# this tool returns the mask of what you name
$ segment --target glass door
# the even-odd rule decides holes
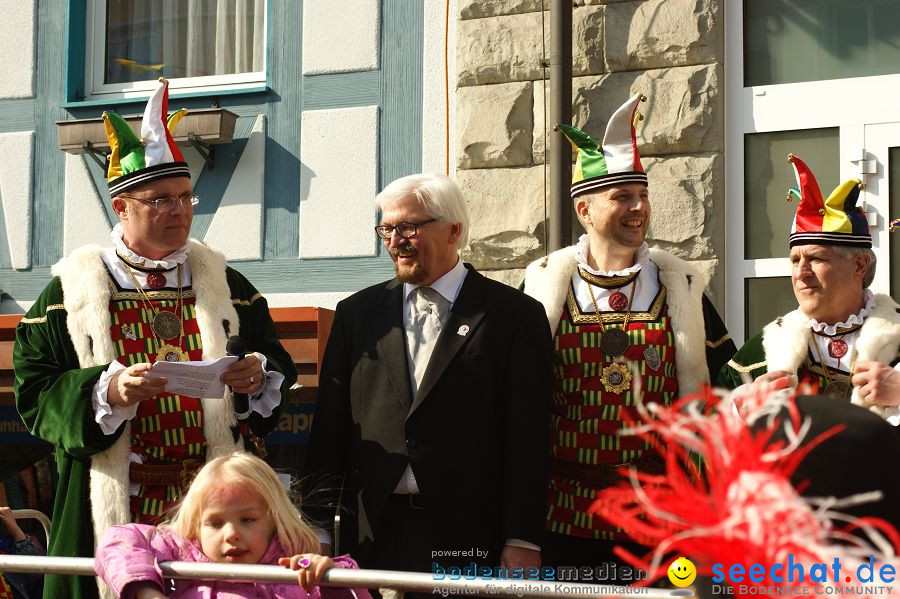
[[[900,231],[890,235],[888,228],[891,219],[900,217],[900,123],[865,125],[865,156],[868,161],[867,167],[875,173],[870,176],[863,196],[866,200],[874,246],[878,262],[873,291],[890,294],[896,298],[900,290]]]
[[[725,320],[738,346],[773,319],[797,307],[790,284],[788,236],[796,204],[786,202],[786,189],[797,186],[787,158],[789,152],[801,157],[811,167],[825,196],[841,182],[855,176],[866,183],[860,201],[866,211],[879,263],[873,292],[900,291],[900,234],[893,245],[886,231],[891,216],[900,218],[900,102],[900,28],[884,26],[900,12],[900,2],[881,0],[862,0],[851,4],[828,0],[748,0],[727,4],[726,16],[726,282]]]

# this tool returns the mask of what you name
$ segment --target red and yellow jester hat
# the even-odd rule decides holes
[[[153,180],[171,177],[190,177],[190,171],[172,137],[171,132],[187,111],[182,109],[168,116],[168,81],[160,77],[158,89],[149,98],[143,117],[139,140],[125,120],[116,113],[106,112],[102,115],[106,133],[110,146],[107,174],[110,196],[114,197],[128,190]]]
[[[816,180],[808,166],[796,156],[789,154],[788,162],[792,164],[799,188],[789,190],[787,200],[797,197],[799,201],[790,234],[790,247],[813,244],[824,245],[840,245],[867,248],[872,248],[872,240],[865,214],[861,208],[856,206],[862,182],[857,179],[849,179],[841,184],[824,200]]]

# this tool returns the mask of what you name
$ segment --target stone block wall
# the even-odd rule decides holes
[[[724,297],[724,274],[719,263],[725,256],[724,113],[724,27],[723,0],[580,0],[573,12],[573,124],[602,140],[609,115],[631,95],[640,91],[650,99],[639,108],[646,118],[638,125],[638,144],[650,181],[652,213],[648,241],[693,262],[710,280],[709,292],[715,302]],[[549,73],[540,66],[544,51],[549,52],[550,15],[540,9],[551,4],[539,0],[460,0],[457,47],[457,176],[470,206],[473,234],[463,257],[499,280],[518,286],[528,262],[544,255],[547,206],[545,159],[545,103],[549,89]],[[546,132],[546,143],[567,143],[553,130]],[[573,217],[573,236],[582,232]]]

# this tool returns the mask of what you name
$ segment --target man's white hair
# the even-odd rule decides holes
[[[863,290],[870,287],[874,280],[877,259],[873,250],[868,248],[855,247],[851,246],[842,246],[838,245],[833,247],[844,259],[852,260],[856,255],[863,254],[869,257],[867,268],[862,283]]]
[[[456,248],[463,248],[467,245],[469,233],[469,219],[465,202],[459,186],[451,179],[443,175],[424,173],[403,177],[392,182],[383,189],[375,198],[375,209],[383,211],[386,205],[410,195],[414,195],[430,217],[442,222],[460,225],[460,233]]]

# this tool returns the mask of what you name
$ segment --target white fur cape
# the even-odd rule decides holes
[[[675,338],[675,350],[676,376],[679,387],[679,394],[685,395],[699,391],[701,384],[709,384],[710,380],[706,359],[706,338],[703,314],[702,299],[706,281],[690,264],[662,250],[650,248],[650,260],[658,266],[660,283],[666,288],[668,311]],[[557,251],[530,264],[526,269],[525,292],[544,304],[552,335],[556,332],[563,310],[571,280],[577,266],[576,254],[578,246],[571,246]]]
[[[108,274],[101,257],[104,250],[98,246],[87,246],[77,250],[53,266],[53,274],[60,277],[67,314],[67,325],[81,368],[108,364],[117,358],[110,335],[111,317],[109,306],[111,291]],[[223,255],[192,239],[188,258],[196,300],[196,314],[203,347],[203,360],[224,357],[227,338],[222,321],[227,321],[230,333],[237,334],[239,323],[225,275],[226,262]],[[128,523],[130,519],[128,487],[131,446],[130,422],[126,422],[124,431],[114,445],[107,450],[92,457],[90,489],[95,540],[111,525]],[[201,399],[204,416],[204,433],[207,443],[207,460],[242,448],[242,441],[234,442],[231,429],[235,421],[231,392],[226,388],[224,398]]]
[[[806,358],[812,331],[808,324],[808,317],[797,309],[764,327],[762,343],[767,364],[767,372],[782,370],[795,374]],[[857,352],[857,360],[871,360],[889,364],[896,358],[900,344],[900,316],[897,312],[898,306],[889,295],[876,294],[874,311],[866,317],[855,345]],[[851,401],[856,405],[868,406],[859,396],[857,387],[853,387]],[[882,407],[871,406],[872,410],[884,416]]]

